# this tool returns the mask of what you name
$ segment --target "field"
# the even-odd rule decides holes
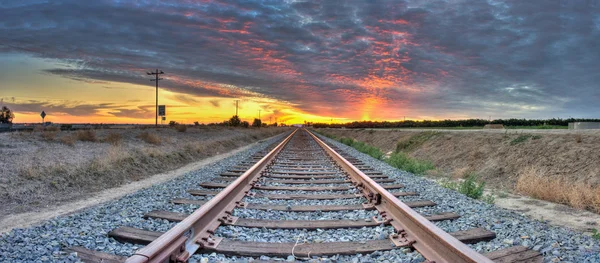
[[[0,165],[0,189],[2,217],[12,213],[26,212],[86,197],[95,192],[145,178],[154,174],[174,169],[195,161],[234,149],[283,132],[290,128],[267,128],[255,129],[212,127],[178,127],[157,129],[125,129],[105,130],[59,131],[55,129],[37,129],[33,132],[4,133],[0,135],[0,151],[3,161]]]
[[[600,131],[596,130],[533,129],[529,130],[443,130],[411,129],[375,130],[363,129],[317,129],[323,133],[333,135],[338,138],[347,137],[378,148],[387,155],[398,152],[418,161],[432,163],[434,168],[424,173],[430,176],[462,179],[473,174],[493,188],[498,190],[523,194],[544,200],[565,204],[581,209],[600,212],[600,154]]]

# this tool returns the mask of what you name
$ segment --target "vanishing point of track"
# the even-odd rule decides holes
[[[185,262],[195,253],[219,253],[227,255],[258,257],[262,256],[285,257],[292,255],[299,258],[318,256],[363,254],[400,248],[416,249],[429,262],[541,262],[542,257],[539,253],[520,246],[509,248],[483,255],[470,248],[466,243],[475,243],[495,239],[495,234],[487,229],[477,228],[447,234],[431,221],[452,220],[461,217],[451,211],[429,215],[421,215],[410,207],[435,206],[432,201],[401,202],[397,196],[419,195],[418,193],[402,191],[403,186],[355,158],[347,156],[337,148],[330,146],[305,129],[297,129],[268,152],[262,151],[214,179],[225,183],[199,182],[203,190],[188,190],[189,194],[196,196],[215,196],[208,201],[191,199],[175,199],[170,201],[175,204],[195,204],[201,206],[190,215],[165,211],[153,211],[142,216],[149,218],[156,218],[180,222],[165,233],[126,227],[119,227],[110,232],[110,236],[120,241],[147,245],[127,259],[80,248],[73,248],[85,262]],[[289,243],[249,242],[219,237],[215,235],[218,227],[226,225],[254,228],[315,230],[322,229],[376,227],[383,224],[392,226],[396,232],[385,239],[370,240],[358,242]],[[379,216],[363,220],[277,220],[240,218],[233,216],[234,209],[274,210],[296,212],[367,210],[377,210]],[[363,197],[368,201],[360,205],[321,205],[289,206],[242,202],[247,197],[290,200],[325,200],[359,198]],[[289,191],[284,194],[273,194],[269,191]]]

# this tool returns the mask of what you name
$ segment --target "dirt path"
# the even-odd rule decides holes
[[[210,157],[197,162],[191,163],[178,169],[159,174],[154,175],[146,179],[129,183],[116,188],[107,189],[95,194],[88,198],[70,203],[54,207],[48,207],[38,211],[8,215],[0,221],[0,233],[4,233],[16,228],[21,228],[28,227],[58,216],[70,214],[86,208],[94,206],[113,200],[118,199],[126,195],[154,185],[159,184],[183,175],[188,172],[196,170],[227,157],[228,157],[255,146],[259,143],[257,142],[241,147],[226,153]]]

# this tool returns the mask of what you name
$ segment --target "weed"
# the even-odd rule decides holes
[[[455,190],[458,188],[458,183],[449,179],[445,179],[438,182],[442,187],[450,189]]]
[[[506,198],[508,197],[508,193],[507,193],[503,191],[498,194],[496,195],[500,198]]]
[[[122,136],[120,134],[111,132],[111,133],[108,134],[104,140],[104,142],[110,143],[110,144],[114,145],[118,145],[120,144],[122,140]]]
[[[161,138],[159,137],[155,134],[147,132],[141,132],[137,137],[148,143],[158,145],[162,144],[161,143]]]
[[[473,173],[469,173],[465,175],[466,179],[461,182],[457,182],[449,180],[447,180],[440,182],[441,186],[457,191],[465,195],[474,199],[480,199],[483,195],[484,188],[485,186],[485,182],[479,180],[477,175]],[[486,202],[490,201],[494,202],[494,197],[493,196],[489,197],[485,197],[481,199]]]
[[[532,135],[528,134],[524,134],[520,135],[516,138],[511,141],[510,144],[510,145],[514,145],[527,141],[528,139],[533,137]]]
[[[461,193],[467,195],[467,196],[475,199],[479,199],[483,194],[484,189],[485,185],[485,182],[479,180],[477,175],[473,173],[468,174],[468,175],[465,180],[460,183],[458,188],[457,190]]]
[[[596,229],[592,229],[592,238],[597,239],[595,240],[600,240],[600,231],[599,231]]]
[[[81,141],[94,142],[98,141],[97,140],[95,131],[91,130],[80,130],[76,132],[77,139]]]
[[[422,132],[412,136],[407,140],[405,140],[398,142],[396,148],[396,152],[406,152],[411,151],[417,148],[430,139],[436,135],[440,133],[439,132],[433,131],[429,131],[425,132]]]
[[[354,140],[350,138],[343,137],[339,139],[340,142],[349,146],[352,146],[354,144]]]
[[[542,136],[540,135],[534,135],[530,138],[533,140],[537,140],[542,138]]]
[[[367,132],[370,134],[374,134],[375,132],[375,130],[371,129]]]
[[[582,142],[582,138],[581,134],[577,134],[576,136],[575,134],[575,139],[576,143],[580,143]]]
[[[404,153],[399,152],[395,153],[392,153],[389,158],[384,161],[393,167],[410,172],[417,175],[423,175],[426,171],[431,170],[435,168],[431,162],[419,160],[410,157]]]
[[[369,145],[363,142],[355,141],[353,139],[344,137],[339,139],[340,142],[356,149],[360,152],[364,153],[372,157],[377,159],[381,159],[384,155],[384,153],[379,149],[375,147]]]
[[[495,202],[495,197],[493,195],[489,194],[484,196],[483,196],[479,199],[485,202],[489,204],[494,204]]]

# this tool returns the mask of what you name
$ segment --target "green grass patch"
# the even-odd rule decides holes
[[[439,134],[439,132],[433,131],[428,131],[424,132],[421,132],[416,134],[412,136],[407,140],[404,140],[397,143],[395,152],[408,152],[414,150],[430,139],[438,134]]]
[[[394,167],[402,170],[410,172],[417,175],[423,175],[426,171],[435,169],[434,165],[428,161],[419,160],[409,157],[406,153],[398,152],[396,153],[392,153],[389,158],[385,159],[385,162]]]
[[[478,176],[473,173],[469,173],[464,180],[460,182],[450,181],[451,180],[441,182],[440,185],[444,187],[457,191],[471,198],[476,199],[480,199],[483,195],[484,190],[485,186],[485,182],[479,180]]]
[[[541,135],[534,135],[536,136],[529,134],[522,134],[517,137],[510,142],[510,145],[516,145],[524,142],[531,138],[533,140],[537,140],[541,138]]]
[[[592,238],[597,239],[595,240],[600,240],[600,231],[596,230],[597,229],[592,229]]]
[[[354,148],[360,152],[364,153],[372,157],[377,159],[381,159],[384,155],[384,153],[379,149],[375,147],[369,145],[363,142],[356,141],[350,138],[343,137],[338,140],[342,143],[345,144]]]

